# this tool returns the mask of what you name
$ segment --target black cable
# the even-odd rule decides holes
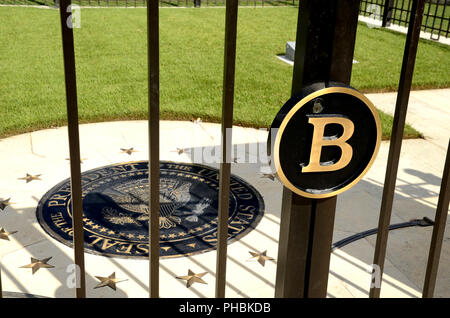
[[[377,233],[378,228],[374,228],[363,232],[358,233],[343,239],[337,242],[332,244],[332,251],[333,251],[355,241]],[[399,223],[395,224],[389,226],[389,230],[391,230],[415,226],[419,226],[423,227],[430,226],[434,225],[434,221],[426,217],[421,218],[423,219],[414,219],[408,222]]]

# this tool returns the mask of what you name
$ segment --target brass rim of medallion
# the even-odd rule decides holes
[[[337,195],[349,189],[359,182],[361,178],[365,175],[372,165],[378,153],[381,141],[381,125],[378,113],[374,105],[368,98],[358,91],[354,89],[346,87],[330,87],[321,89],[303,98],[290,110],[281,123],[274,142],[274,162],[277,175],[281,182],[291,191],[301,196],[315,199],[326,198]],[[285,128],[295,113],[303,106],[312,100],[323,95],[331,93],[341,93],[354,96],[363,102],[370,110],[375,120],[377,131],[376,143],[374,151],[370,160],[366,167],[358,177],[357,177],[351,182],[345,186],[337,190],[325,193],[316,194],[303,191],[294,186],[287,178],[284,173],[280,164],[279,154],[280,142]]]

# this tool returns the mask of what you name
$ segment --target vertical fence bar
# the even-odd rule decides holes
[[[384,3],[384,7],[382,21],[382,27],[385,27],[390,25],[390,21],[391,19],[393,6],[394,0],[385,0]]]
[[[399,25],[399,21],[400,21],[397,16],[398,14],[398,0],[395,0],[393,7],[392,18],[392,23],[394,24],[398,23]]]
[[[435,5],[435,11],[433,16],[433,20],[432,24],[431,31],[430,39],[437,40],[439,39],[439,31],[438,34],[438,38],[436,39],[433,38],[433,34],[436,29],[435,26],[435,24],[438,12],[439,4],[439,2],[438,1]],[[444,13],[443,11],[443,15],[444,17]]]
[[[450,141],[449,141],[443,175],[442,178],[440,191],[437,208],[433,229],[427,266],[423,291],[422,298],[432,298],[434,293],[440,257],[449,207],[450,197]]]
[[[80,283],[76,290],[77,299],[86,297],[84,253],[83,209],[82,211],[82,192],[80,158],[78,115],[76,80],[75,58],[73,32],[71,20],[71,0],[60,0],[60,15],[62,31],[62,39],[64,66],[66,99],[67,106],[69,146],[70,158],[71,184],[72,216],[73,222],[73,242],[75,258],[75,263],[78,267],[76,281]]]
[[[407,15],[405,18],[404,16],[404,12],[405,12],[404,8],[405,4],[405,1],[401,0],[399,0],[399,5],[398,10],[399,8],[400,16],[399,25],[402,25],[403,22],[406,27],[408,24],[408,20],[409,22]],[[408,2],[409,4],[409,1]]]
[[[438,38],[435,40],[439,40],[440,36],[443,31],[442,26],[443,28],[443,22],[445,18],[445,14],[447,3],[446,1],[445,1],[443,6],[441,19],[440,24],[438,30]]]
[[[227,247],[229,207],[230,181],[232,136],[231,135],[233,119],[234,86],[235,76],[236,44],[237,26],[238,0],[227,0],[226,5],[225,34],[224,63],[224,73],[223,86],[222,109],[222,159],[220,164],[219,195],[217,256],[216,261],[216,275],[215,296],[221,298],[225,298]]]
[[[0,299],[3,298],[2,282],[1,277],[1,262],[0,264]]]
[[[382,281],[382,277],[384,266],[388,236],[390,222],[398,168],[401,147],[406,116],[413,74],[416,55],[419,38],[424,7],[424,0],[414,0],[411,13],[405,47],[397,97],[395,113],[394,118],[389,152],[383,192],[375,251],[373,264],[378,265],[380,269],[380,282]],[[380,297],[381,286],[372,286],[369,295],[372,299]]]
[[[410,18],[413,13],[412,12],[412,7],[411,9],[412,2],[410,1],[408,1],[408,6],[406,10],[406,14],[405,25],[406,26],[408,22],[410,19]]]
[[[447,28],[445,37],[449,37],[448,36],[450,32],[450,19],[447,19]]]
[[[159,241],[159,209],[160,205],[159,200],[159,179],[160,175],[159,156],[159,11],[158,0],[147,0],[147,16],[148,58],[148,80],[149,134],[149,208],[150,212],[149,233],[149,242],[150,282],[149,297],[154,298],[159,298],[159,256],[160,252]]]
[[[425,18],[425,22],[423,23],[424,27],[424,30],[423,30],[425,33],[428,27],[428,21],[430,14],[431,7],[431,3],[427,3],[428,8],[427,9],[426,13],[424,13]]]

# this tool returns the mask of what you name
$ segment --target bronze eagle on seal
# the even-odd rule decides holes
[[[104,192],[104,194],[110,196],[118,206],[132,213],[133,214],[119,212],[118,210],[111,207],[106,207],[102,209],[104,219],[114,224],[134,224],[139,225],[143,221],[149,221],[149,188],[147,179],[143,179],[136,182],[136,180],[121,184]],[[167,229],[178,226],[182,221],[180,217],[176,215],[177,210],[187,204],[191,199],[190,189],[192,184],[188,182],[182,182],[172,179],[160,178],[160,206],[159,227],[165,229]],[[203,202],[202,210],[205,208]]]

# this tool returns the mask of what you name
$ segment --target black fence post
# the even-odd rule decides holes
[[[383,12],[382,23],[382,27],[386,27],[390,25],[391,21],[392,14],[394,2],[394,0],[385,0],[384,8]]]
[[[335,211],[337,196],[324,199],[312,199],[301,197],[284,187],[282,202],[279,247],[275,294],[276,298],[326,298]],[[302,0],[299,4],[299,8],[294,69],[291,96],[297,94],[301,88],[314,82],[323,81],[336,81],[349,84],[350,80],[360,0],[339,1],[315,0]]]

